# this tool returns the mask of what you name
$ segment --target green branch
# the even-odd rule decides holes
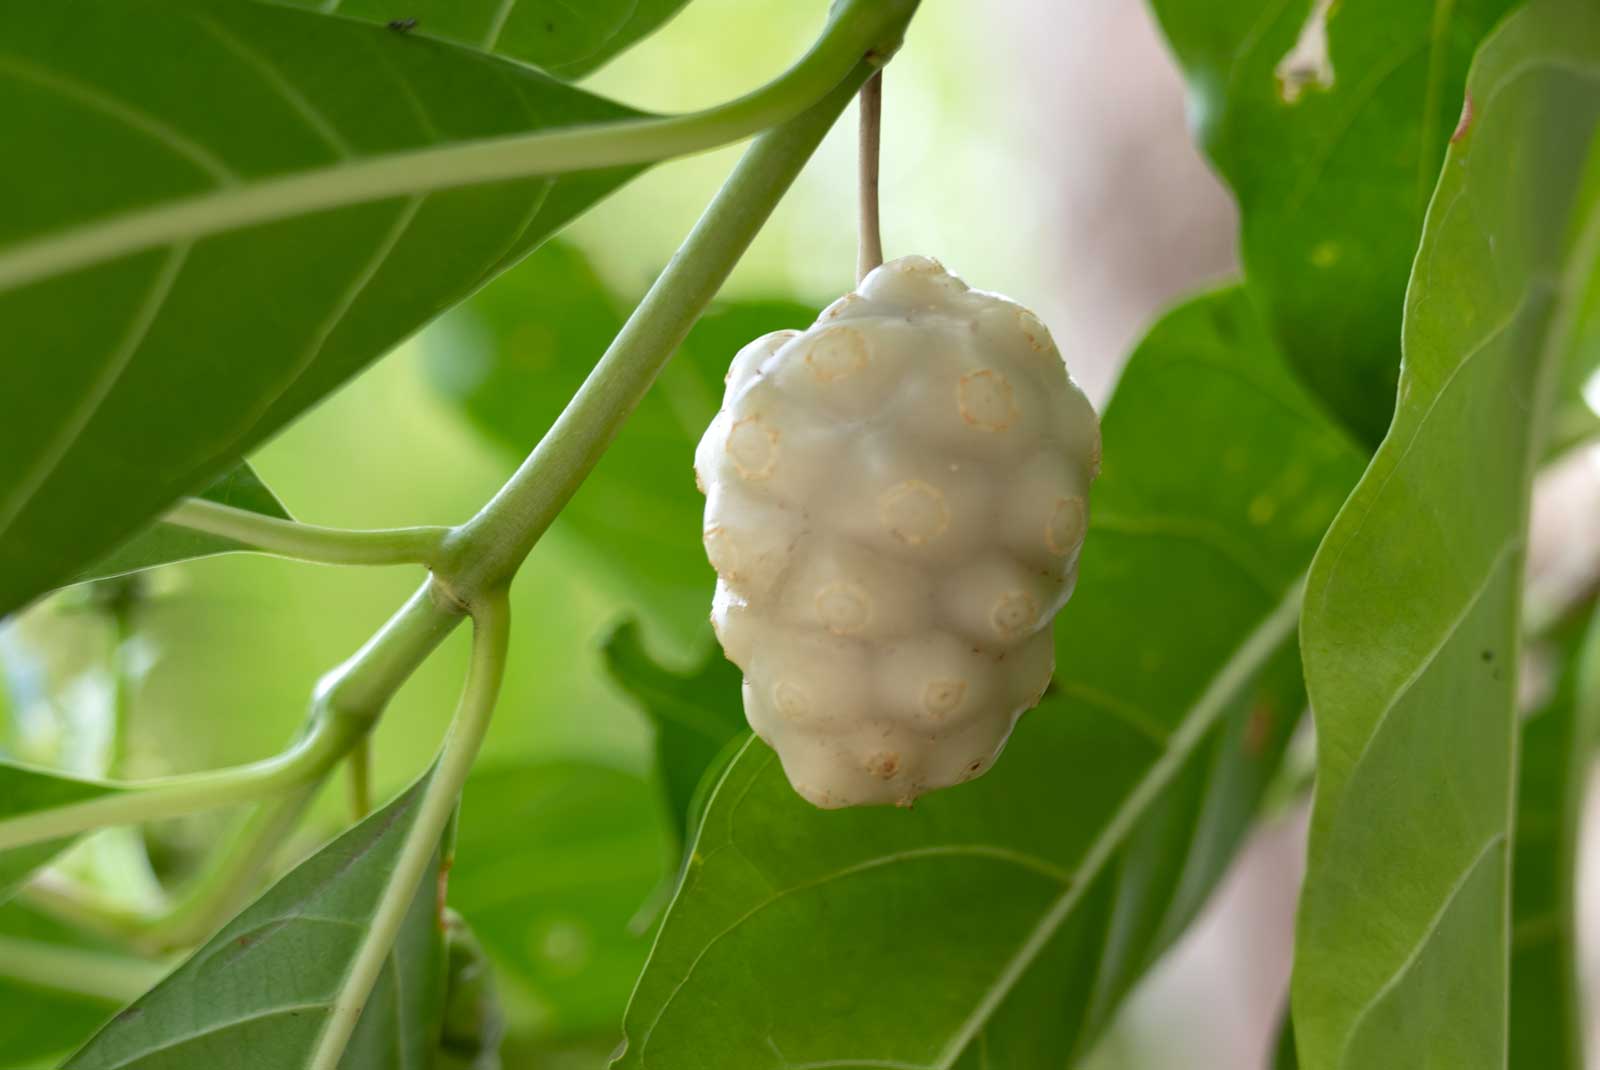
[[[319,778],[258,805],[208,863],[206,870],[173,900],[155,910],[132,907],[96,888],[49,869],[37,875],[20,891],[20,898],[34,909],[80,929],[91,932],[145,954],[157,954],[192,946],[207,937],[246,902],[276,849],[295,826],[323,783]]]
[[[597,462],[729,274],[835,120],[876,67],[863,61],[808,112],[759,138],[751,147],[559,418],[509,481],[478,514],[448,537],[440,578],[456,598],[469,605],[479,592],[504,586]]]
[[[145,823],[279,794],[320,776],[347,750],[347,732],[332,722],[319,720],[302,740],[283,753],[261,761],[227,769],[132,782],[98,781],[109,793],[81,802],[23,814],[0,821],[0,850],[74,835],[94,828]]]
[[[151,952],[163,952],[199,944],[250,900],[263,872],[267,870],[275,852],[299,822],[320,789],[324,779],[319,777],[258,806],[245,820],[226,847],[212,859],[208,868],[166,909],[153,917],[142,919],[130,934],[136,947]]]
[[[180,502],[163,517],[165,523],[233,540],[257,551],[318,563],[364,565],[415,564],[432,565],[448,529],[441,527],[411,527],[385,530],[357,531],[321,527],[268,516],[195,497]]]
[[[485,596],[475,609],[472,660],[459,706],[410,828],[359,950],[333,1002],[308,1070],[335,1070],[413,900],[445,832],[488,727],[504,674],[509,634],[509,611],[504,591]]]
[[[161,980],[170,971],[166,965],[114,954],[86,950],[9,937],[0,936],[0,976],[26,985],[82,994],[120,1004],[130,1003]]]
[[[325,676],[315,691],[310,729],[300,741],[281,754],[261,761],[227,769],[132,782],[98,781],[109,794],[83,801],[0,820],[0,850],[70,836],[98,827],[138,824],[275,796],[317,782],[368,732],[393,695],[461,619],[461,609],[429,581],[352,658]]]

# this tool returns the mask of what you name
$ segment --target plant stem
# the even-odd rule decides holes
[[[858,182],[859,220],[857,278],[858,283],[884,262],[881,234],[879,204],[882,91],[883,74],[881,69],[866,81],[859,93]]]
[[[735,101],[697,113],[583,125],[393,153],[197,195],[46,235],[0,252],[0,291],[152,247],[203,238],[207,235],[352,204],[525,177],[644,163],[702,151],[745,138],[796,116],[830,91],[868,52],[884,57],[893,53],[918,0],[841,0],[822,34],[805,56],[775,81]]]
[[[545,437],[490,502],[447,540],[442,580],[459,600],[470,605],[479,592],[504,586],[595,464],[724,281],[834,121],[875,67],[864,61],[809,111],[760,137],[749,149],[689,235]]]
[[[475,608],[472,660],[458,709],[407,835],[361,945],[334,1000],[307,1070],[335,1070],[368,998],[453,815],[461,791],[486,733],[504,673],[508,645],[509,610],[504,590],[484,594]]]
[[[464,608],[447,593],[435,579],[425,582],[371,639],[348,660],[323,676],[315,691],[312,705],[326,717],[349,722],[352,740],[372,724],[411,674],[464,619]]]
[[[270,796],[307,782],[325,772],[348,748],[348,731],[330,721],[320,719],[298,743],[279,755],[261,761],[227,769],[130,782],[90,781],[106,788],[107,794],[79,802],[0,820],[0,850],[69,836],[97,827],[138,824]]]
[[[108,669],[111,685],[111,718],[109,746],[102,772],[112,777],[123,773],[131,730],[131,711],[134,683],[133,646],[135,639],[134,617],[136,597],[115,598],[108,606],[107,613],[111,627],[111,646]]]
[[[143,953],[159,953],[190,946],[204,939],[243,904],[273,852],[295,825],[323,783],[318,779],[258,806],[211,861],[205,873],[191,883],[174,902],[157,911],[135,909],[98,891],[46,869],[21,890],[21,898],[34,908],[57,919],[124,944]]]
[[[100,797],[0,820],[0,850],[67,836],[102,826],[136,824],[267,797],[320,780],[369,729],[400,686],[461,620],[462,611],[431,580],[423,585],[361,650],[319,682],[313,701],[313,715],[309,731],[296,745],[269,759],[228,769],[135,782],[98,781],[109,793]]]
[[[166,965],[123,956],[0,936],[0,976],[32,986],[49,988],[123,1004],[131,1002],[157,983],[170,971]]]
[[[356,742],[347,758],[347,775],[349,804],[353,820],[359,821],[371,813],[371,785],[372,751],[370,736],[364,736]]]
[[[194,881],[168,909],[154,917],[142,920],[134,934],[136,946],[149,951],[166,951],[190,946],[201,942],[246,903],[283,840],[292,832],[324,783],[319,777],[257,807],[203,875]]]
[[[308,561],[331,564],[380,565],[433,563],[448,529],[441,527],[412,527],[386,530],[356,531],[322,527],[276,518],[198,498],[183,500],[163,517],[166,523],[233,540],[255,550]]]

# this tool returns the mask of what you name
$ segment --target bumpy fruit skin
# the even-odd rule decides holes
[[[1100,450],[1098,420],[1039,319],[1007,298],[969,288],[932,259],[912,255],[883,265],[803,331],[778,331],[750,343],[732,361],[723,407],[698,445],[695,474],[707,497],[703,540],[718,578],[711,619],[727,656],[744,671],[744,708],[754,731],[776,749],[793,788],[819,808],[892,803],[907,805],[922,793],[971,779],[991,766],[1019,716],[1038,702],[1055,667],[1049,623],[1072,592]]]

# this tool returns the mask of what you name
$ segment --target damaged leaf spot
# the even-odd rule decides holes
[[[1467,134],[1474,117],[1473,99],[1469,91],[1463,98],[1463,106],[1458,123],[1449,140],[1451,144],[1457,143]]]
[[[1287,104],[1296,104],[1308,90],[1326,91],[1334,86],[1335,74],[1329,51],[1327,28],[1336,0],[1317,0],[1294,45],[1282,58],[1274,70],[1279,96]]]

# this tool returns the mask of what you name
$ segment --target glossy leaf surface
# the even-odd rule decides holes
[[[6,114],[10,165],[0,172],[0,199],[22,208],[0,217],[0,317],[7,325],[6,389],[0,401],[0,615],[77,575],[140,530],[177,498],[208,487],[251,449],[422,324],[475,289],[632,173],[632,169],[484,182],[463,171],[463,153],[505,134],[630,117],[633,112],[511,63],[350,21],[240,0],[89,0],[72,6],[0,3],[0,113]]]
[[[1299,1058],[1305,1070],[1434,1065],[1469,1070],[1502,1068],[1507,1042],[1508,960],[1521,584],[1531,476],[1543,448],[1553,397],[1569,360],[1596,353],[1600,239],[1600,11],[1588,3],[1535,0],[1486,41],[1469,80],[1473,117],[1454,140],[1433,200],[1407,299],[1404,372],[1394,427],[1319,550],[1307,593],[1301,640],[1320,750],[1307,875],[1299,919],[1293,1001]]]

